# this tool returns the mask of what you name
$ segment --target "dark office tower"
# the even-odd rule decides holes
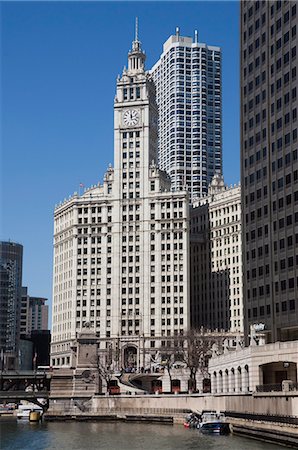
[[[298,147],[297,130],[297,1],[242,1],[241,6],[241,165],[243,215],[243,246],[245,325],[247,336],[252,324],[264,324],[268,342],[291,340],[298,339],[298,168],[297,151]]]
[[[1,368],[11,369],[16,368],[18,363],[18,348],[20,333],[20,318],[21,296],[22,272],[22,261],[23,249],[22,245],[11,242],[0,242],[0,336]]]

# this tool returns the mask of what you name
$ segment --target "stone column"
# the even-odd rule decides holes
[[[227,393],[228,391],[228,375],[225,370],[223,373],[223,393]]]
[[[223,393],[223,377],[224,375],[222,371],[220,371],[218,375],[219,375],[218,378],[218,393]]]
[[[242,370],[242,391],[243,393],[247,393],[249,390],[249,370],[248,366],[245,366]]]
[[[221,377],[219,372],[218,371],[216,379],[217,393],[221,393]]]
[[[180,391],[183,392],[188,392],[188,380],[187,376],[183,375],[182,377],[178,377],[176,378],[180,378]]]
[[[244,393],[246,392],[245,382],[245,378],[246,374],[245,373],[245,369],[243,368],[241,368],[241,392]]]
[[[212,394],[216,393],[217,387],[216,382],[217,384],[217,379],[215,373],[215,372],[211,374],[211,392]]]
[[[229,393],[234,393],[235,391],[234,392],[235,382],[235,372],[234,374],[232,370],[230,370],[229,373]]]
[[[241,372],[239,373],[238,367],[235,371],[235,392],[238,393],[240,392],[241,380],[240,381]]]
[[[162,389],[163,393],[170,393],[171,391],[171,385],[169,375],[168,377],[167,375],[162,377]]]

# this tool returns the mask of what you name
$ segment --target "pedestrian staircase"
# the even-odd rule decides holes
[[[120,382],[124,385],[132,389],[137,393],[141,394],[148,393],[152,392],[152,388],[151,383],[152,381],[157,379],[160,378],[161,374],[153,373],[148,374],[142,373],[123,373],[120,378]],[[138,385],[141,383],[142,387]]]
[[[145,394],[143,393],[147,391],[143,389],[138,387],[131,382],[130,377],[133,375],[129,373],[123,373],[118,379],[118,385],[120,388],[121,393],[127,393],[125,392],[132,394],[130,393],[137,394]]]

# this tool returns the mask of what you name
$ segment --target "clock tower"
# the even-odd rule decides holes
[[[136,22],[136,29],[135,38],[132,44],[132,48],[128,54],[128,68],[124,67],[122,76],[117,78],[117,90],[114,105],[114,160],[115,180],[119,180],[119,186],[121,197],[134,198],[138,196],[142,197],[148,194],[147,183],[143,183],[148,178],[149,168],[152,163],[157,161],[158,117],[158,111],[155,97],[155,86],[150,74],[145,72],[145,62],[146,56],[141,47],[141,43],[138,38],[138,27]],[[125,192],[127,186],[128,191]]]
[[[188,229],[189,200],[187,192],[172,190],[169,176],[157,167],[158,111],[155,96],[155,86],[150,74],[145,71],[145,54],[141,47],[136,26],[136,35],[128,55],[128,66],[117,80],[117,88],[114,104],[114,168],[110,165],[104,177],[103,182],[86,189],[82,195],[75,195],[55,209],[55,226],[53,320],[52,362],[54,366],[75,365],[76,353],[72,351],[77,334],[89,327],[100,338],[98,344],[100,353],[106,364],[115,367],[150,367],[152,359],[161,345],[165,345],[165,337],[185,332],[189,326],[189,252]],[[61,261],[69,261],[69,265],[62,264]],[[65,279],[69,280],[68,284],[61,282]]]

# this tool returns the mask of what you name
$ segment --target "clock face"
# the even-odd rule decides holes
[[[134,126],[138,124],[140,115],[139,114],[138,110],[133,109],[131,110],[126,110],[123,114],[123,121],[124,125],[130,126]]]

